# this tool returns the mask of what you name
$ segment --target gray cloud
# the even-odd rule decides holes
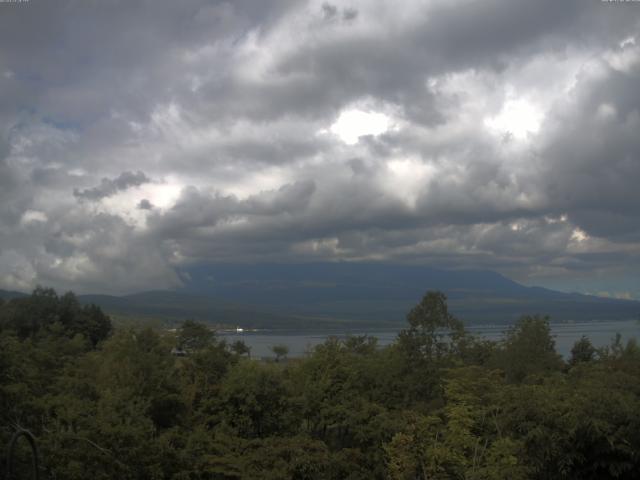
[[[330,20],[336,17],[338,12],[338,8],[334,5],[324,2],[321,7],[323,15],[325,19],[326,20]]]
[[[639,18],[634,4],[538,1],[405,2],[401,9],[389,1],[356,1],[346,4],[283,1],[89,2],[32,0],[25,5],[0,4],[0,249],[0,287],[27,288],[37,282],[84,290],[121,291],[178,286],[182,267],[208,261],[376,260],[496,269],[524,281],[576,285],[589,274],[606,279],[600,291],[616,277],[630,285],[640,264],[639,171],[640,75]],[[385,133],[361,136],[354,144],[343,143],[332,124],[349,109],[386,114],[390,124]],[[519,123],[530,126],[530,134],[516,131]],[[506,115],[511,105],[524,110]]]
[[[152,210],[154,207],[152,203],[147,199],[143,199],[141,200],[140,200],[137,206],[138,209],[145,210]]]
[[[640,81],[640,65],[636,65],[626,71],[615,70],[609,65],[601,65],[604,75],[583,85],[575,91],[575,99],[566,109],[559,112],[549,125],[547,141],[540,152],[548,159],[537,181],[544,186],[549,203],[568,212],[571,219],[591,234],[621,241],[640,241],[640,213],[636,207],[640,202],[640,192],[632,179],[640,178],[640,139],[637,134],[640,124],[640,93],[636,87]]]
[[[97,201],[114,195],[129,188],[138,186],[151,181],[142,171],[133,172],[127,171],[121,173],[118,177],[111,179],[107,178],[103,178],[98,186],[84,190],[74,189],[73,194],[76,198],[92,201]]]
[[[343,16],[342,14],[343,20],[344,20],[348,22],[356,19],[358,15],[358,10],[354,8],[347,8],[343,10]]]

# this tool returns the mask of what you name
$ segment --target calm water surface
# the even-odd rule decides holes
[[[286,345],[289,349],[289,356],[303,356],[315,346],[322,343],[331,336],[342,338],[352,335],[370,335],[378,338],[379,345],[383,346],[392,343],[401,329],[373,329],[369,330],[340,331],[332,330],[314,332],[286,331],[267,331],[236,333],[224,333],[218,334],[229,341],[242,340],[251,348],[251,356],[256,357],[274,357],[271,348],[275,345]],[[611,344],[617,332],[621,334],[623,343],[632,338],[640,339],[640,322],[636,320],[627,321],[571,323],[565,324],[551,324],[551,330],[555,339],[557,352],[568,358],[574,342],[585,334],[597,348]],[[478,325],[466,328],[472,333],[491,340],[498,340],[502,338],[507,327],[503,325]]]

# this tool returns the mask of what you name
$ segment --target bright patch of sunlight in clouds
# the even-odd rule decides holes
[[[427,187],[429,182],[437,170],[433,165],[427,164],[417,159],[410,159],[403,159],[393,160],[387,163],[388,172],[385,176],[385,183],[388,189],[393,193],[399,196],[409,205],[414,206],[417,198],[422,190]]]
[[[390,121],[389,117],[381,113],[354,109],[343,111],[335,122],[330,126],[330,131],[339,137],[345,143],[351,145],[356,144],[361,136],[370,135],[379,135],[386,132],[390,127]]]
[[[540,127],[543,117],[542,113],[532,104],[526,100],[520,99],[506,101],[498,115],[484,119],[484,124],[492,131],[500,135],[507,134],[511,134],[515,138],[519,140],[523,140],[527,138],[529,134],[533,134],[537,133]]]

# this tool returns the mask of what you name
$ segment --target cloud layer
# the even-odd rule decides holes
[[[355,1],[348,3],[279,1],[90,2],[33,0],[0,8],[0,288],[28,289],[38,282],[81,291],[123,292],[180,286],[182,272],[193,265],[226,261],[314,261],[335,260],[412,262],[452,268],[490,268],[529,283],[639,297],[640,237],[640,89],[640,3],[483,0],[391,2]]]

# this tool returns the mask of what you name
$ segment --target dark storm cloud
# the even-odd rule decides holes
[[[277,1],[94,2],[33,0],[19,4],[0,4],[0,286],[27,288],[37,282],[107,291],[177,286],[184,263],[208,260],[300,260],[317,259],[386,260],[496,269],[523,279],[581,275],[590,268],[602,274],[640,264],[639,196],[636,184],[640,174],[639,22],[638,5],[577,1],[409,1],[399,5],[382,1],[340,3]],[[391,123],[385,133],[360,137],[352,146],[332,126],[341,113],[352,108],[384,113]],[[542,118],[529,136],[509,130],[532,115],[529,111],[508,117],[495,132],[490,124],[512,102],[537,107]]]
[[[547,160],[538,182],[544,187],[550,204],[569,212],[569,216],[589,234],[607,238],[640,241],[640,192],[636,181],[640,176],[640,92],[637,87],[640,83],[640,65],[636,65],[626,71],[617,70],[608,65],[602,65],[603,75],[598,79],[588,82],[576,92],[576,100],[549,123],[549,141],[540,152]]]
[[[241,201],[233,195],[227,196],[218,193],[212,194],[207,193],[193,187],[184,189],[177,203],[166,214],[158,213],[150,219],[150,226],[161,239],[167,235],[173,238],[183,238],[201,232],[207,233],[207,228],[213,228],[222,223],[223,228],[229,225],[235,229],[234,220],[267,218],[267,224],[271,224],[272,216],[287,216],[305,210],[315,189],[314,182],[301,182],[284,186],[275,191],[264,191]],[[246,231],[251,231],[254,222],[240,222],[240,228]]]
[[[410,120],[432,126],[446,120],[434,104],[433,91],[426,85],[428,77],[467,69],[500,70],[521,58],[547,50],[563,50],[569,44],[599,46],[635,29],[638,23],[637,17],[627,15],[622,9],[604,11],[599,3],[574,0],[560,3],[550,0],[538,2],[492,0],[488,2],[470,2],[461,7],[449,2],[440,3],[417,14],[422,21],[409,22],[401,28],[381,32],[374,30],[351,38],[346,43],[340,36],[332,41],[330,35],[325,41],[305,44],[287,54],[274,66],[286,81],[272,85],[266,83],[254,86],[263,92],[271,115],[298,111],[305,115],[315,115],[366,95],[400,105]],[[333,12],[329,4],[323,4],[323,12]]]
[[[84,190],[74,189],[73,195],[82,200],[97,201],[114,195],[129,188],[138,186],[151,181],[142,171],[133,172],[126,171],[121,173],[118,177],[111,179],[107,178],[103,178],[98,186]]]

